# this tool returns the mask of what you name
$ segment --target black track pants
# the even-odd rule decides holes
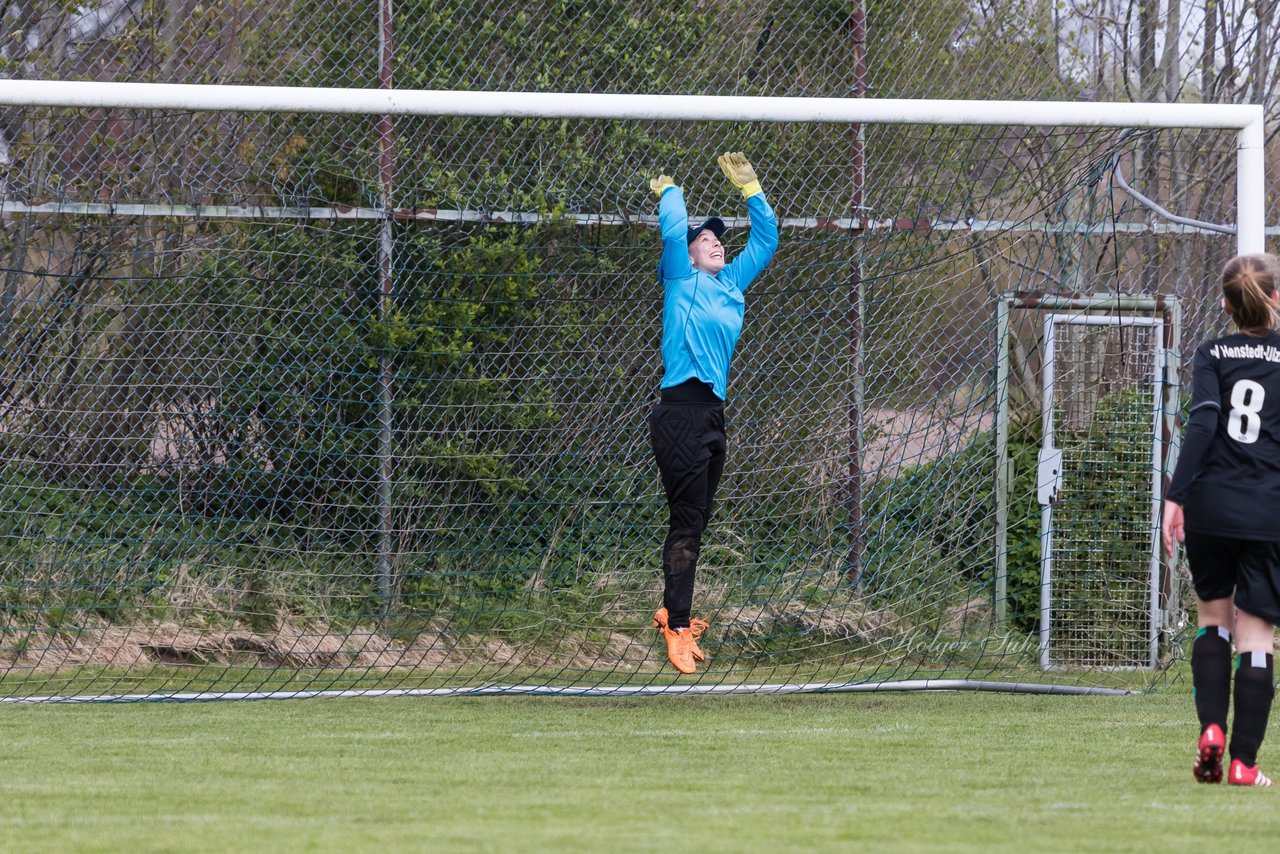
[[[700,551],[702,534],[709,522],[715,493],[723,471],[726,449],[723,405],[670,403],[665,401],[655,406],[648,418],[651,442],[669,507],[669,530],[664,543],[662,555],[664,582],[663,605],[668,609],[668,625],[674,629],[689,626],[697,561]]]

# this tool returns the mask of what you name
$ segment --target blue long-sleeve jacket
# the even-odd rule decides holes
[[[661,388],[673,387],[695,377],[708,384],[719,399],[726,399],[730,362],[743,325],[745,302],[744,291],[769,263],[778,245],[777,218],[762,192],[746,199],[752,229],[746,247],[714,277],[692,267],[687,244],[688,216],[681,188],[668,187],[659,202],[659,221],[664,245],[659,270],[664,290],[662,351],[664,370]]]

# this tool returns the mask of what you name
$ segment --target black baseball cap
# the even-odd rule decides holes
[[[688,228],[687,243],[691,244],[703,230],[709,230],[715,235],[717,239],[721,239],[726,230],[726,226],[723,220],[718,217],[712,216],[700,225],[696,227]]]

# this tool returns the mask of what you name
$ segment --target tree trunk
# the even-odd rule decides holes
[[[1158,101],[1162,88],[1162,78],[1158,71],[1156,61],[1155,36],[1159,21],[1158,0],[1138,0],[1138,51],[1139,91],[1144,102]],[[1166,134],[1162,132],[1145,135],[1140,148],[1140,165],[1137,174],[1142,192],[1152,199],[1159,200],[1161,196],[1159,159],[1160,143]],[[1153,234],[1142,239],[1144,257],[1151,260],[1141,266],[1141,292],[1147,294],[1155,293],[1159,287],[1161,240]]]
[[[1166,15],[1166,44],[1161,60],[1164,95],[1165,102],[1177,101],[1182,90],[1181,70],[1179,66],[1182,0],[1168,0]],[[1172,280],[1163,284],[1162,291],[1187,299],[1190,275],[1192,240],[1188,238],[1172,240],[1168,257],[1172,264]],[[1188,184],[1183,162],[1183,146],[1174,144],[1168,151],[1168,173],[1169,201],[1176,209],[1185,207],[1188,203]]]
[[[1253,41],[1254,47],[1251,75],[1251,94],[1248,99],[1250,103],[1267,103],[1270,89],[1269,72],[1273,64],[1274,48],[1273,29],[1277,0],[1255,0],[1255,11],[1257,31]]]
[[[1200,59],[1201,87],[1201,100],[1210,103],[1216,102],[1216,92],[1217,80],[1216,73],[1217,29],[1216,0],[1207,0],[1204,18],[1204,32],[1202,53]]]
[[[148,291],[152,284],[176,280],[182,241],[182,225],[171,225],[161,219],[148,218],[137,227],[141,260],[125,288],[140,288],[122,301],[123,322],[109,357],[104,359],[105,386],[92,417],[93,426],[85,440],[84,464],[88,475],[102,477],[114,471],[132,471],[146,463],[152,430],[158,419],[157,407],[178,398],[175,386],[184,380],[171,366],[177,342],[165,312],[156,308],[154,295]],[[179,53],[177,44],[179,31],[186,17],[187,0],[165,0],[162,20],[158,22],[155,48],[160,60],[156,78],[161,82],[172,82]],[[180,194],[172,175],[183,167],[174,122],[159,121],[152,132],[157,150],[171,153],[171,159],[152,175],[151,197],[172,199]]]

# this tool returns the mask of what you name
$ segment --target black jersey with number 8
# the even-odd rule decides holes
[[[1186,529],[1198,532],[1253,540],[1280,541],[1280,335],[1273,331],[1263,337],[1235,334],[1202,343],[1194,353],[1191,415],[1205,408],[1217,410],[1217,427],[1197,476],[1191,482],[1184,508]]]

